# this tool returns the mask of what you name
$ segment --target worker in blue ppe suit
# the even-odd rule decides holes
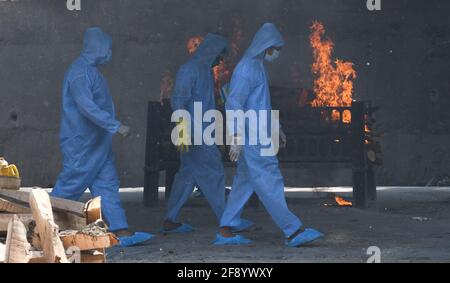
[[[284,191],[284,181],[279,168],[277,156],[262,156],[261,149],[265,146],[260,140],[254,145],[249,144],[248,135],[257,133],[254,128],[249,128],[248,123],[240,126],[245,130],[245,142],[236,142],[241,138],[237,124],[228,122],[229,131],[236,143],[230,147],[230,157],[232,161],[238,161],[237,175],[235,176],[231,192],[222,218],[220,231],[216,236],[215,245],[238,244],[246,244],[252,241],[240,235],[235,235],[231,229],[238,222],[244,206],[251,196],[255,192],[276,224],[283,232],[286,238],[286,245],[294,247],[312,241],[323,235],[314,229],[304,229],[301,221],[287,207]],[[255,36],[251,45],[237,66],[232,76],[230,94],[227,99],[226,106],[227,111],[239,110],[248,111],[272,110],[270,97],[268,76],[263,61],[273,61],[277,59],[284,44],[284,40],[275,26],[270,23],[265,23]],[[281,146],[286,143],[286,136],[280,131]],[[271,120],[258,117],[258,123],[270,123]]]
[[[130,129],[116,120],[113,101],[110,95],[107,82],[97,67],[109,63],[112,58],[112,39],[99,28],[89,28],[85,33],[82,54],[72,64],[65,75],[62,93],[62,117],[60,131],[60,144],[64,159],[62,171],[59,176],[51,195],[57,197],[78,201],[88,187],[92,195],[96,197],[101,196],[102,213],[111,231],[117,235],[122,246],[129,246],[149,240],[153,235],[146,233],[131,233],[128,229],[127,219],[121,204],[119,192],[119,181],[116,170],[114,155],[112,151],[112,137],[116,132],[124,136],[129,136]]]
[[[207,145],[202,143],[202,145],[189,146],[187,150],[180,152],[180,168],[175,176],[168,204],[168,211],[162,229],[162,233],[185,233],[193,231],[193,227],[186,223],[179,223],[178,218],[181,209],[191,195],[195,187],[200,188],[219,221],[225,207],[225,194],[224,171],[220,152],[216,145]],[[226,39],[221,36],[213,34],[208,34],[189,61],[179,69],[173,94],[171,98],[171,104],[173,111],[182,110],[188,111],[190,115],[192,128],[194,124],[194,103],[202,103],[202,115],[207,111],[216,109],[215,102],[213,68],[222,61],[227,52],[228,46]],[[234,229],[240,230],[248,228],[252,223],[240,219]],[[202,130],[210,124],[202,122]]]

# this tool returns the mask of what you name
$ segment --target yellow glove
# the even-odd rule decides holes
[[[13,177],[20,178],[20,175],[18,170],[16,166],[14,165],[10,165],[9,167],[9,171],[8,176]]]
[[[7,161],[3,158],[0,158],[0,176],[13,177],[20,178],[20,175],[18,170],[16,166],[14,165],[9,165]]]
[[[188,152],[189,150],[189,146],[191,143],[188,126],[186,121],[182,119],[177,123],[177,127],[180,129],[179,132],[178,140],[177,145],[179,153],[180,152]]]

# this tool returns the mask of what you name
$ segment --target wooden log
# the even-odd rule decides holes
[[[100,219],[102,219],[101,204],[101,197],[97,197],[97,198],[92,199],[86,203],[85,208],[86,220],[86,224],[90,224],[95,222]]]
[[[10,190],[19,190],[21,185],[21,179],[16,177],[0,176],[0,187],[1,189]]]
[[[82,230],[86,225],[86,219],[72,214],[61,212],[54,212],[54,222],[59,226],[60,230]],[[7,230],[9,221],[13,218],[14,214],[8,213],[0,213],[0,235],[6,235]],[[33,220],[33,215],[30,213],[23,214],[17,214],[20,220],[28,227],[29,223]]]
[[[47,263],[68,263],[64,247],[59,237],[59,229],[54,220],[49,194],[44,190],[34,189],[29,195],[30,199],[29,202],[39,235],[41,245],[43,249],[44,255]]]
[[[19,214],[27,213],[31,213],[31,211],[29,208],[29,207],[18,204],[14,202],[12,202],[2,198],[0,198],[0,212],[5,212]]]
[[[0,263],[4,263],[5,259],[6,247],[6,245],[0,242]]]
[[[81,254],[81,263],[106,263],[106,260],[105,251],[102,249],[98,250],[88,251],[82,251]]]
[[[29,261],[28,263],[46,263],[45,257],[43,252],[41,251],[32,251],[32,256]]]
[[[2,236],[6,236],[7,234],[9,223],[13,218],[14,218],[15,214],[7,213],[1,213],[0,216],[0,235]],[[29,222],[33,220],[32,214],[17,214],[17,216],[26,226],[30,223]]]
[[[102,263],[106,263],[106,259],[105,254],[103,250],[93,250],[89,251],[81,251],[79,255],[75,254],[69,254],[71,253],[66,254],[66,255],[71,263],[90,263],[94,264]],[[45,257],[42,251],[32,251],[32,256],[28,263],[46,263],[45,258]]]
[[[89,250],[109,248],[119,243],[118,239],[112,234],[108,233],[104,235],[98,236],[93,236],[89,235],[79,232],[74,231],[74,233],[70,235],[61,235],[60,238],[63,244],[65,249],[72,247],[76,247],[83,251]]]
[[[15,214],[13,218],[9,223],[8,228],[8,233],[6,241],[5,254],[5,263],[28,263],[32,256],[30,243],[27,240],[27,231],[25,226]]]
[[[85,204],[81,202],[52,197],[50,197],[52,209],[56,211],[60,211],[69,213],[77,215],[81,217],[85,217]],[[0,189],[0,197],[12,202],[23,205],[28,206],[28,202],[30,197],[30,193],[23,191],[15,191]],[[34,189],[31,191],[38,190],[40,189]]]

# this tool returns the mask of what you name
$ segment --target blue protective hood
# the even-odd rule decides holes
[[[260,55],[267,49],[273,46],[280,47],[284,45],[285,43],[281,34],[275,26],[274,24],[270,23],[265,23],[258,31],[255,36],[250,46],[247,50],[245,54],[246,57],[254,58]]]
[[[96,65],[108,63],[111,59],[112,54],[111,53],[112,44],[112,40],[110,36],[104,32],[101,28],[95,27],[87,29],[84,35],[83,49],[82,56],[88,60],[89,64]]]
[[[194,60],[200,61],[208,65],[212,65],[216,59],[222,52],[223,50],[228,51],[228,44],[225,38],[221,36],[214,34],[209,33],[204,39],[200,46],[198,48],[193,57],[193,61]]]

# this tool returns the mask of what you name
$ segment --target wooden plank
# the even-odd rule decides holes
[[[93,199],[92,199],[86,203],[85,208],[86,220],[86,224],[90,224],[95,222],[100,219],[104,219],[102,218],[101,205],[101,197],[97,197]]]
[[[4,263],[5,259],[6,247],[6,245],[0,242],[0,263]]]
[[[5,250],[5,263],[28,263],[32,256],[30,243],[27,240],[27,231],[25,226],[15,214],[9,224]]]
[[[20,214],[27,213],[31,213],[31,210],[26,206],[21,205],[14,202],[12,202],[2,198],[0,198],[0,212],[4,212]]]
[[[54,219],[55,223],[59,226],[60,230],[82,230],[86,225],[86,219],[72,214],[61,212],[54,212]],[[6,235],[7,230],[9,221],[13,218],[14,214],[8,213],[0,213],[0,235]],[[29,223],[33,220],[33,216],[30,212],[25,214],[17,214],[20,220],[28,227]]]
[[[72,263],[91,263],[93,264],[106,263],[106,259],[105,254],[102,250],[92,250],[90,251],[82,251],[79,256],[71,254],[67,254],[68,259]],[[45,258],[45,257],[42,251],[33,251],[32,256],[28,263],[34,264],[37,263],[46,263]]]
[[[81,202],[52,197],[50,197],[51,203],[53,210],[65,212],[77,215],[81,217],[85,217],[85,204]],[[0,197],[5,199],[9,201],[24,205],[28,205],[28,203],[30,196],[30,192],[20,191],[15,191],[0,189]],[[31,191],[37,190],[41,190],[37,188]]]
[[[64,247],[58,235],[59,229],[54,220],[52,208],[49,195],[45,190],[34,189],[29,195],[30,199],[29,202],[39,235],[41,245],[43,249],[44,255],[47,263],[67,263],[68,261],[66,256]]]
[[[105,251],[102,249],[98,250],[90,251],[82,251],[81,254],[81,263],[106,263],[106,260]]]
[[[0,235],[3,236],[7,235],[8,226],[10,221],[13,219],[15,214],[7,213],[1,213],[0,216]],[[33,220],[32,214],[17,214],[17,217],[27,226],[29,222]]]
[[[40,239],[38,231],[36,225],[35,221],[33,219],[28,226],[27,238],[30,243],[34,249],[42,251],[41,239]]]
[[[28,263],[46,263],[45,257],[43,252],[41,251],[32,251],[32,256],[29,261]]]
[[[100,249],[109,248],[115,245],[119,242],[117,238],[110,233],[100,236],[93,236],[89,235],[79,232],[74,231],[73,235],[64,235],[60,236],[60,237],[65,249],[67,249],[70,247],[76,247],[83,251],[96,249]]]
[[[16,177],[0,176],[0,188],[7,190],[19,190],[21,185],[21,179]]]

